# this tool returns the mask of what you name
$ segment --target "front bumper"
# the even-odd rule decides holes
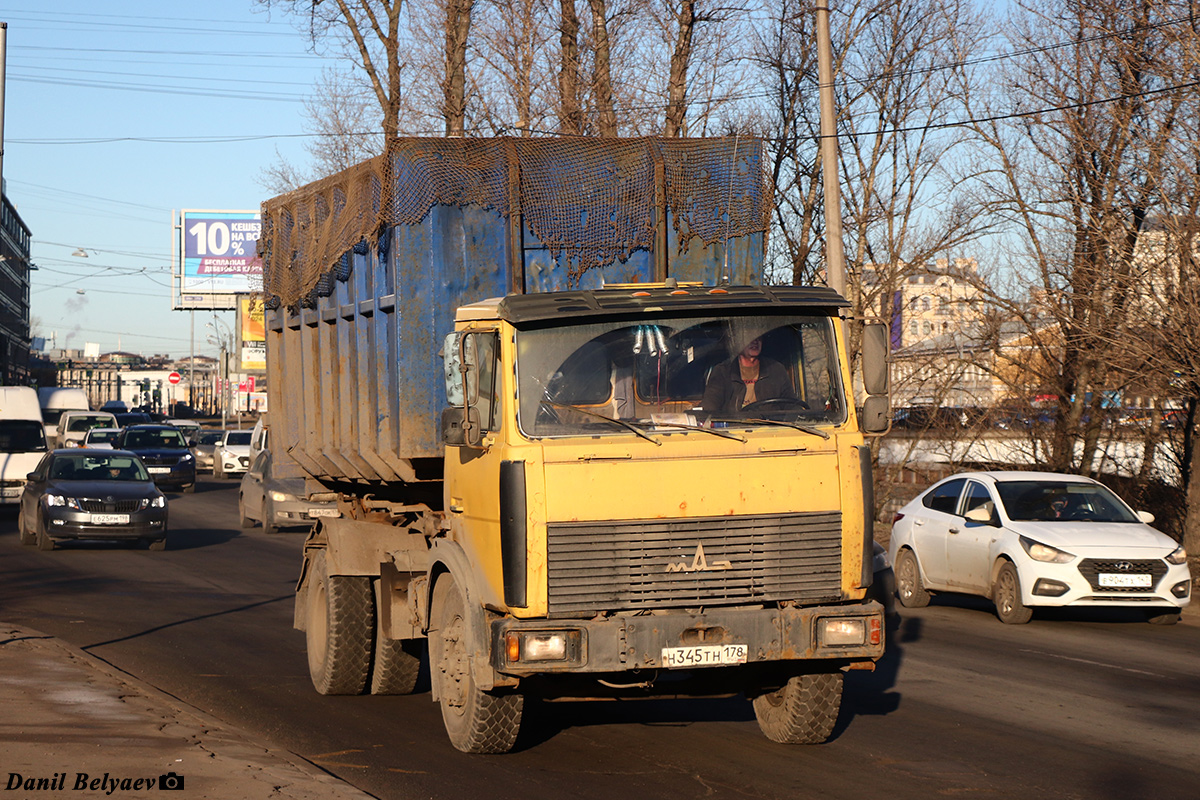
[[[146,467],[150,472],[150,476],[157,486],[180,487],[191,485],[196,482],[195,461],[189,461],[184,464],[180,464],[170,467],[169,472],[153,472],[157,469],[161,469],[165,467],[151,466]]]
[[[0,505],[14,505],[19,504],[24,489],[25,481],[21,480],[5,480],[0,482]]]
[[[736,609],[711,609],[699,615],[683,611],[582,620],[497,618],[491,622],[492,667],[499,673],[518,676],[557,673],[607,673],[654,669],[677,669],[664,665],[664,649],[746,645],[746,664],[787,661],[860,662],[878,660],[884,653],[883,608],[874,601],[861,604],[837,606]],[[505,645],[509,633],[564,632],[568,632],[572,643],[561,661],[512,661]],[[862,619],[865,637],[859,644],[827,644],[821,641],[822,620]]]
[[[46,533],[54,540],[71,539],[108,540],[160,539],[165,537],[167,529],[167,509],[148,509],[130,514],[128,524],[117,525],[92,523],[92,513],[70,509],[56,508],[47,512],[45,521]]]
[[[316,504],[302,500],[288,500],[286,501],[270,501],[268,505],[272,511],[272,524],[277,527],[305,527],[312,528],[318,519],[329,514],[321,512],[333,511],[332,516],[338,516],[336,503]]]
[[[1169,565],[1160,559],[1101,559],[1089,558],[1061,564],[1028,562],[1018,567],[1023,602],[1030,607],[1165,607],[1184,608],[1190,603],[1191,576],[1187,564]],[[1095,565],[1109,562],[1133,565],[1123,572],[1147,572],[1138,565],[1154,563],[1166,568],[1161,575],[1154,575],[1150,587],[1110,588],[1099,585],[1096,574],[1107,570],[1111,574],[1121,574],[1117,569]],[[1085,571],[1092,575],[1091,579],[1084,575]],[[1083,566],[1087,562],[1093,562],[1092,566]]]

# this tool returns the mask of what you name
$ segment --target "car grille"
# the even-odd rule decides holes
[[[556,523],[548,525],[548,601],[550,616],[589,615],[603,612],[796,600],[813,601],[838,599],[841,593],[841,515],[837,512],[782,515],[734,516],[671,520],[639,520],[596,523]]]
[[[82,510],[87,512],[98,513],[132,513],[138,511],[141,503],[141,499],[121,500],[109,502],[99,499],[80,499],[79,503]]]
[[[1078,567],[1079,571],[1088,581],[1093,590],[1108,593],[1144,593],[1152,591],[1159,581],[1166,573],[1169,567],[1160,559],[1144,560],[1118,559],[1088,559],[1083,560]],[[1100,573],[1131,574],[1140,574],[1149,573],[1152,577],[1152,587],[1121,587],[1101,586],[1098,577]]]
[[[166,456],[141,456],[143,463],[148,466],[174,466],[179,462],[180,456],[175,456],[170,455]]]
[[[5,480],[0,480],[0,488],[20,488],[25,486],[25,480],[10,479]]]

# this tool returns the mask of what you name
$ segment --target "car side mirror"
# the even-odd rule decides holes
[[[964,516],[969,521],[993,525],[997,524],[993,516],[994,512],[987,507],[982,505],[968,510]]]
[[[26,474],[26,480],[30,482],[35,482],[38,480],[38,476],[36,472],[31,472]]]
[[[1153,524],[1156,518],[1153,513],[1145,511],[1137,511],[1136,514],[1137,518],[1143,523],[1148,525]]]

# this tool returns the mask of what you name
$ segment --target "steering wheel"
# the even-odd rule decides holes
[[[805,402],[796,398],[781,397],[759,400],[745,406],[741,409],[744,412],[750,412],[793,409],[794,410],[809,410],[809,405]]]

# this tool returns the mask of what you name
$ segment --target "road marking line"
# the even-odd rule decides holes
[[[1117,665],[1085,659],[1076,658],[1043,651],[1025,649],[1021,652],[1046,656],[1053,658],[1102,667],[1158,678],[1169,679],[1168,676],[1148,671],[1125,667]]]

